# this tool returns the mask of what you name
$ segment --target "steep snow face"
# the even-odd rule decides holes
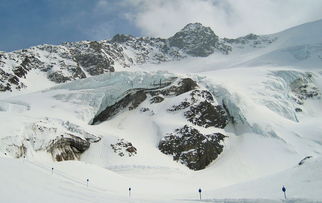
[[[322,24],[322,20],[317,21],[308,23],[294,27],[276,34],[269,35],[263,36],[274,40],[274,42],[263,52],[255,58],[247,62],[247,66],[270,65],[290,66],[302,68],[318,68],[322,62],[322,50],[321,48],[322,40],[320,36]]]
[[[320,36],[320,34],[322,27],[322,20],[319,20],[307,23],[287,29],[287,30],[279,32],[280,33],[273,34],[270,36],[275,36],[279,38],[278,43],[279,47],[294,46],[313,44],[318,44],[322,42],[322,40]]]

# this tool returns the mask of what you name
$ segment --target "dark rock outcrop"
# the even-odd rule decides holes
[[[300,166],[304,164],[305,164],[305,163],[307,160],[312,158],[312,156],[307,156],[301,160],[298,164]]]
[[[199,23],[191,23],[186,25],[182,30],[178,32],[173,36],[168,39],[170,46],[176,47],[182,50],[186,53],[192,56],[203,57],[209,56],[217,50],[227,55],[230,50],[231,52],[231,47],[224,44],[220,42],[218,36],[213,32],[211,28],[205,27]]]
[[[204,128],[211,127],[224,128],[228,123],[228,118],[226,112],[223,107],[219,105],[215,106],[207,101],[204,101],[199,103],[199,104],[195,106],[191,106],[189,110],[184,113],[185,117],[192,123],[199,126],[206,127]]]
[[[320,97],[321,94],[319,90],[312,81],[314,79],[313,78],[312,74],[308,73],[306,75],[301,78],[299,78],[293,81],[290,85],[291,90],[293,94],[293,98],[297,104],[302,105],[304,104],[305,100],[309,99],[316,98]]]
[[[135,156],[137,153],[137,149],[133,146],[131,142],[126,141],[123,139],[118,139],[118,142],[110,145],[111,147],[114,151],[116,153],[120,156],[122,157],[126,155],[128,155],[128,157]]]
[[[186,125],[180,129],[176,129],[174,133],[169,134],[163,138],[161,140],[158,147],[163,154],[172,155],[174,160],[178,161],[193,170],[199,170],[203,169],[207,166],[214,160],[218,157],[218,156],[223,150],[223,145],[220,143],[224,140],[225,136],[219,133],[216,133],[208,135],[203,135],[197,130]]]
[[[189,94],[190,98],[187,98],[179,104],[175,105],[168,109],[168,111],[174,112],[176,111],[185,110],[184,115],[188,121],[196,125],[207,128],[210,127],[224,128],[229,122],[229,118],[223,106],[219,105],[215,105],[213,97],[209,91],[205,90],[200,90],[196,89]]]
[[[125,97],[124,97],[114,104],[105,108],[105,109],[96,116],[92,120],[91,124],[97,124],[104,121],[109,119],[120,112],[121,111],[125,108],[128,107],[129,111],[130,110],[134,109],[144,101],[147,97],[145,90],[142,89],[136,90],[135,89],[128,92]]]

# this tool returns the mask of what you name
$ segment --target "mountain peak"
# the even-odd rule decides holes
[[[201,29],[206,29],[210,27],[206,27],[204,26],[200,23],[196,22],[197,23],[190,23],[185,26],[181,31],[193,31]]]
[[[189,23],[182,29],[173,36],[169,38],[170,46],[176,47],[183,50],[190,55],[195,56],[199,56],[204,57],[212,54],[215,50],[219,50],[225,54],[229,52],[231,48],[220,43],[219,38],[213,31],[210,27],[206,27],[199,23]]]
[[[215,35],[215,34],[211,28],[205,26],[200,23],[196,22],[197,23],[190,23],[183,27],[178,33],[198,33],[198,34],[202,33],[206,33],[210,35]]]

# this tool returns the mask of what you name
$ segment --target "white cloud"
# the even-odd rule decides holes
[[[141,29],[144,34],[152,36],[168,37],[172,35],[185,25],[191,22],[200,22],[205,25],[211,27],[218,35],[228,37],[236,37],[250,33],[265,34],[277,32],[290,27],[310,21],[322,18],[322,0],[124,0],[134,8],[127,16],[131,20],[135,23],[137,27]]]

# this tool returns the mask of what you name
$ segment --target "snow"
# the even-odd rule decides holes
[[[321,97],[307,99],[301,107],[302,112],[294,111],[298,104],[292,98],[291,82],[299,78],[304,78],[308,73],[313,75],[310,84],[322,90],[321,60],[317,57],[321,54],[321,20],[269,36],[278,39],[271,44],[260,48],[244,47],[224,56],[216,53],[206,58],[188,58],[178,62],[171,62],[155,65],[138,65],[128,72],[109,73],[60,85],[48,82],[42,72],[35,70],[24,80],[29,89],[19,92],[0,94],[0,120],[1,124],[0,143],[0,200],[6,202],[191,202],[199,201],[198,187],[203,189],[202,198],[206,202],[282,202],[284,197],[281,189],[284,184],[287,189],[288,202],[322,202],[322,139],[321,135],[322,103]],[[105,107],[115,103],[128,91],[133,88],[154,88],[160,81],[175,81],[176,77],[191,77],[198,82],[202,89],[208,89],[214,96],[217,104],[225,104],[236,122],[223,129],[209,129],[195,128],[205,133],[215,130],[229,137],[224,140],[224,152],[205,169],[200,171],[192,171],[158,150],[158,141],[166,134],[187,123],[181,112],[170,112],[166,110],[184,99],[187,95],[166,98],[164,102],[150,105],[148,97],[137,109],[148,107],[151,111],[143,112],[136,110],[122,112],[111,119],[98,125],[89,125],[90,120]],[[47,141],[56,135],[48,131],[40,135],[30,126],[43,121],[45,126],[57,128],[59,133],[70,132],[77,133],[81,136],[91,134],[103,138],[98,143],[91,143],[90,148],[82,154],[80,161],[54,162],[47,151],[36,151],[42,147],[37,147],[24,158],[14,159],[12,154],[5,152],[8,145],[21,143],[23,138],[37,136],[40,141]],[[119,157],[110,146],[122,139],[132,143],[137,150],[137,155]],[[313,156],[300,166],[298,164],[305,156]],[[132,187],[132,195],[128,197],[128,187]],[[85,179],[89,179],[88,188]],[[40,81],[35,86],[34,80]]]

